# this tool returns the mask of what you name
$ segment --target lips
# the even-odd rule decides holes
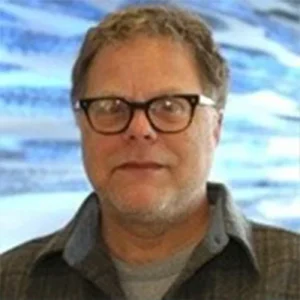
[[[164,167],[163,165],[155,162],[127,162],[122,164],[117,168],[122,169],[155,169],[159,169]]]

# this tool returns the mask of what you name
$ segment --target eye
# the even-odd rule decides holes
[[[122,113],[127,111],[127,107],[125,103],[119,99],[102,99],[98,101],[96,101],[93,103],[91,108],[93,112],[94,113],[98,115],[103,115],[112,114],[110,115]]]
[[[161,98],[154,102],[152,106],[152,111],[156,113],[160,113],[172,115],[180,115],[185,114],[190,111],[189,110],[189,105],[188,101],[184,98],[180,97],[171,96],[167,97]]]

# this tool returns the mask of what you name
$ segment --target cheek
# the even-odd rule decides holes
[[[190,180],[194,178],[198,178],[203,180],[208,175],[211,165],[214,151],[215,147],[215,141],[212,128],[206,123],[201,124],[193,125],[190,129],[186,134],[179,138],[178,146],[180,150],[181,166],[177,175],[179,180],[182,179]]]
[[[111,151],[106,143],[102,140],[101,136],[96,135],[92,133],[83,132],[82,135],[82,151],[84,166],[87,174],[93,186],[95,187],[102,183],[106,181],[108,167],[109,155]]]
[[[208,160],[211,150],[211,145],[209,137],[205,132],[200,132],[197,134],[195,134],[190,137],[189,142],[189,144],[187,141],[187,148],[186,152],[190,154],[185,156],[188,161],[190,163],[188,164],[190,168],[195,169],[201,169],[206,166],[206,161]]]
[[[191,135],[190,139],[194,141],[199,151],[202,155],[211,156],[216,148],[217,142],[217,135],[216,133],[218,129],[218,120],[216,115],[214,111],[210,111],[206,109],[201,114],[199,113],[196,118],[191,131]]]

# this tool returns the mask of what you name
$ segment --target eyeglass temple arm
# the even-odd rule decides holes
[[[213,107],[217,106],[216,105],[215,101],[211,99],[211,98],[201,94],[200,97],[200,106],[201,104]],[[222,109],[218,109],[218,112],[222,114],[224,110]]]

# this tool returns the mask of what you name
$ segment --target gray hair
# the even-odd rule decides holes
[[[197,14],[182,8],[168,4],[155,4],[151,5],[133,5],[119,10],[108,15],[95,27],[88,30],[76,61],[73,68],[71,96],[73,102],[82,97],[86,83],[86,76],[93,59],[98,51],[107,45],[123,41],[131,38],[139,34],[144,34],[150,36],[160,36],[169,37],[177,41],[180,41],[189,45],[192,49],[199,67],[199,73],[204,81],[204,93],[215,100],[218,109],[224,109],[226,101],[229,77],[229,73],[227,64],[225,60],[221,55],[212,37],[211,32],[201,17]]]

